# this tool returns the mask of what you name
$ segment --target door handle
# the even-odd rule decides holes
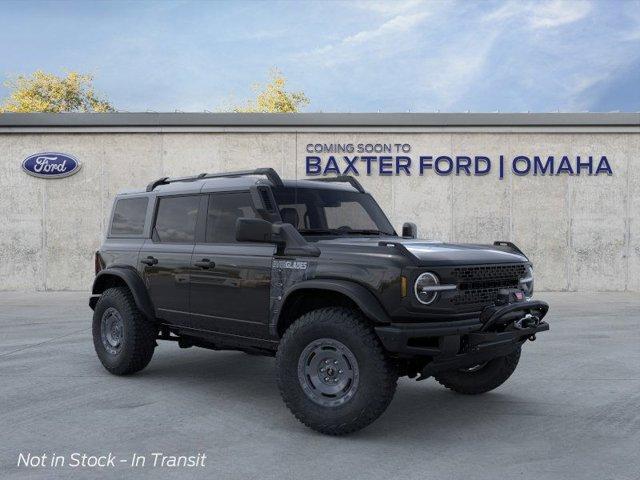
[[[206,258],[199,261],[194,262],[194,266],[204,269],[214,268],[216,263]]]
[[[158,263],[158,259],[152,256],[149,256],[141,260],[141,263],[143,263],[149,266],[152,266]]]

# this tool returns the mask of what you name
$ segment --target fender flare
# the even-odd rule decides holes
[[[344,295],[351,299],[358,307],[362,311],[366,317],[379,324],[386,324],[391,323],[391,319],[382,306],[380,302],[372,292],[360,284],[348,280],[326,279],[314,279],[300,282],[296,284],[286,292],[283,296],[281,305],[285,305],[289,297],[297,291],[305,289],[322,290],[333,291]],[[275,332],[281,320],[281,308],[272,327],[273,331]]]
[[[125,283],[133,295],[137,308],[150,320],[155,319],[155,310],[142,279],[136,271],[130,268],[124,267],[110,267],[100,271],[95,277],[92,288],[92,296],[89,302],[90,307],[94,309],[99,296],[104,290],[109,278],[117,277]]]

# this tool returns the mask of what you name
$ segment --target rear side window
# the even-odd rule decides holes
[[[159,203],[154,231],[154,239],[163,243],[193,243],[195,239],[195,234],[200,196],[194,195],[192,196],[164,197],[159,199]]]
[[[258,218],[252,206],[250,193],[241,193],[217,194],[209,196],[209,201],[206,228],[206,243],[236,243],[236,220],[239,218]]]
[[[138,198],[120,199],[116,202],[110,231],[110,235],[141,235],[143,232],[148,202],[148,198],[143,197]]]

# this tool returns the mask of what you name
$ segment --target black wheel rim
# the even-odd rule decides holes
[[[306,395],[315,403],[325,407],[332,407],[341,405],[350,400],[356,393],[359,381],[359,372],[358,363],[355,356],[347,346],[337,340],[326,338],[313,340],[302,352],[298,362],[298,378],[301,386]]]
[[[116,308],[110,307],[103,312],[101,323],[101,340],[106,351],[115,355],[121,350],[124,331],[124,323],[122,317]]]

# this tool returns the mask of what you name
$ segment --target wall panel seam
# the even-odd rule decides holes
[[[629,291],[629,275],[631,252],[630,248],[631,240],[630,238],[631,234],[631,213],[630,204],[631,200],[630,189],[630,155],[627,155],[626,162],[626,183],[625,214],[626,218],[625,225],[625,265],[625,285],[624,290]],[[632,141],[631,145],[633,145]]]

